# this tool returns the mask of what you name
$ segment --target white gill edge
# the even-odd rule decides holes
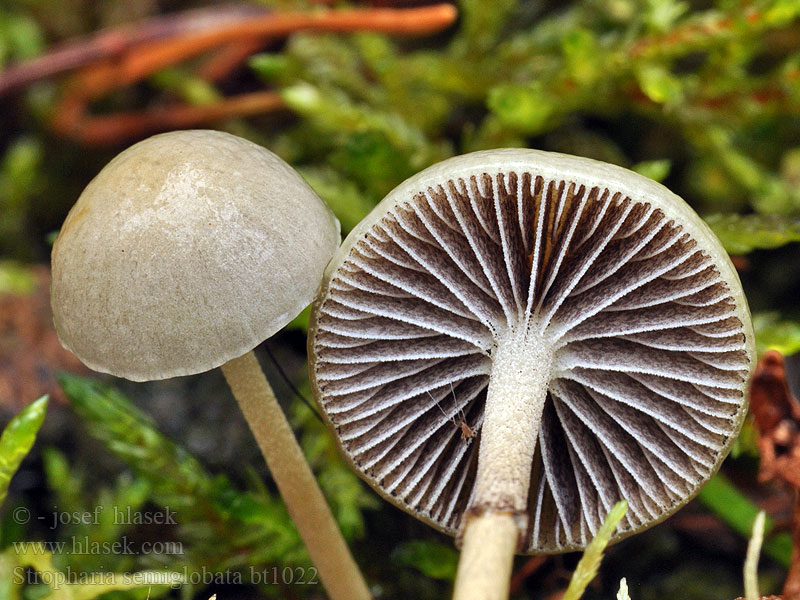
[[[621,216],[612,226],[602,239],[595,250],[584,260],[581,267],[574,275],[569,285],[564,288],[557,299],[552,305],[542,320],[543,323],[549,323],[564,301],[573,291],[584,275],[591,267],[619,230],[635,205],[630,202]],[[610,200],[605,203],[600,213],[599,218],[591,229],[593,233],[605,214],[611,202]],[[591,235],[587,235],[582,242],[591,238]]]
[[[514,310],[507,304],[503,290],[503,285],[498,279],[495,271],[491,266],[486,256],[481,252],[476,239],[473,235],[467,222],[469,215],[465,216],[460,209],[460,204],[454,200],[449,186],[445,188],[445,194],[450,206],[458,221],[464,235],[468,242],[473,253],[490,284],[494,295],[500,303],[506,319],[506,325],[509,326],[514,322]],[[469,196],[471,200],[471,194]]]
[[[579,206],[574,212],[571,221],[564,237],[558,239],[558,252],[555,259],[554,265],[540,295],[533,317],[541,323],[542,332],[546,326],[546,322],[540,318],[539,312],[551,287],[559,273],[560,268],[572,241],[572,238],[583,214],[589,194],[587,190],[581,187],[583,193],[579,202]],[[557,201],[559,205],[559,212],[556,216],[555,223],[559,223],[564,202],[563,190]]]
[[[754,340],[747,307],[736,272],[729,258],[710,229],[686,203],[662,185],[629,170],[590,159],[528,149],[498,149],[477,152],[445,160],[424,170],[400,184],[377,205],[374,210],[353,229],[326,268],[320,297],[324,297],[330,279],[349,252],[350,248],[397,203],[405,202],[429,188],[438,188],[444,182],[461,178],[468,180],[472,175],[485,173],[494,179],[500,173],[516,172],[520,176],[527,172],[547,180],[560,180],[619,193],[630,198],[635,202],[646,202],[665,213],[666,219],[674,219],[703,249],[719,267],[722,279],[728,283],[736,302],[736,314],[744,325],[748,355],[755,356]],[[531,314],[529,303],[526,314]]]

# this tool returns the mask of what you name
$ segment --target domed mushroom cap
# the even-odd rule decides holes
[[[657,522],[683,505],[716,470],[739,429],[746,410],[745,388],[753,365],[754,348],[749,313],[736,272],[716,238],[686,203],[662,186],[631,171],[590,160],[530,150],[508,149],[475,153],[441,162],[401,184],[352,232],[329,265],[312,313],[311,369],[314,391],[347,456],[370,484],[387,499],[443,531],[456,534],[473,497],[487,389],[495,360],[517,352],[501,345],[533,337],[538,357],[525,368],[549,368],[547,389],[528,494],[528,524],[524,551],[555,552],[584,547],[617,501],[627,499],[630,509],[617,531],[618,538]]]
[[[340,241],[338,222],[324,203],[292,168],[274,154],[244,139],[216,131],[182,131],[155,136],[136,144],[113,159],[87,187],[67,217],[52,252],[52,301],[55,325],[62,343],[93,369],[140,381],[204,372],[243,354],[282,328],[312,300],[325,266]]]

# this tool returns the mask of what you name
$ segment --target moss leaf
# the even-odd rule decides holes
[[[633,166],[632,170],[658,182],[663,181],[669,173],[671,168],[671,161],[667,159],[661,160],[643,161]]]
[[[425,540],[415,540],[401,545],[393,553],[393,559],[399,566],[415,568],[427,576],[435,579],[450,580],[454,579],[458,561],[458,553],[452,546]]]
[[[788,243],[800,241],[800,219],[770,215],[712,215],[705,219],[720,240],[727,251],[732,254],[745,254],[757,249],[769,249],[778,247]]]
[[[753,323],[756,336],[757,347],[760,354],[769,349],[777,350],[787,356],[800,351],[800,323],[788,320],[782,320],[777,312],[753,314]]]
[[[681,81],[662,65],[648,64],[640,67],[636,72],[637,79],[642,90],[647,97],[654,102],[660,104],[673,105],[679,103],[683,97],[683,91]]]
[[[619,522],[625,514],[628,506],[627,501],[623,500],[615,505],[611,510],[595,536],[586,548],[573,574],[562,600],[578,600],[583,594],[586,588],[596,575],[603,557],[603,553]]]
[[[46,414],[48,402],[48,396],[43,396],[26,407],[16,416],[8,424],[0,437],[0,504],[5,500],[11,478],[15,474],[21,463],[32,447]]]

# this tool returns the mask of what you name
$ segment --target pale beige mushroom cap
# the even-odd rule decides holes
[[[113,159],[86,188],[65,221],[52,253],[52,301],[55,325],[62,344],[93,369],[138,381],[159,379],[207,371],[241,355],[281,329],[312,300],[326,264],[339,244],[339,224],[325,204],[290,166],[268,150],[236,136],[214,131],[182,131],[155,136],[136,144]]]

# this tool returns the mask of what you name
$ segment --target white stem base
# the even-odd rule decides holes
[[[510,580],[515,552],[517,548],[519,532],[514,518],[506,513],[486,513],[471,519],[464,533],[462,544],[462,553],[458,568],[453,600],[503,600],[508,597]]]

